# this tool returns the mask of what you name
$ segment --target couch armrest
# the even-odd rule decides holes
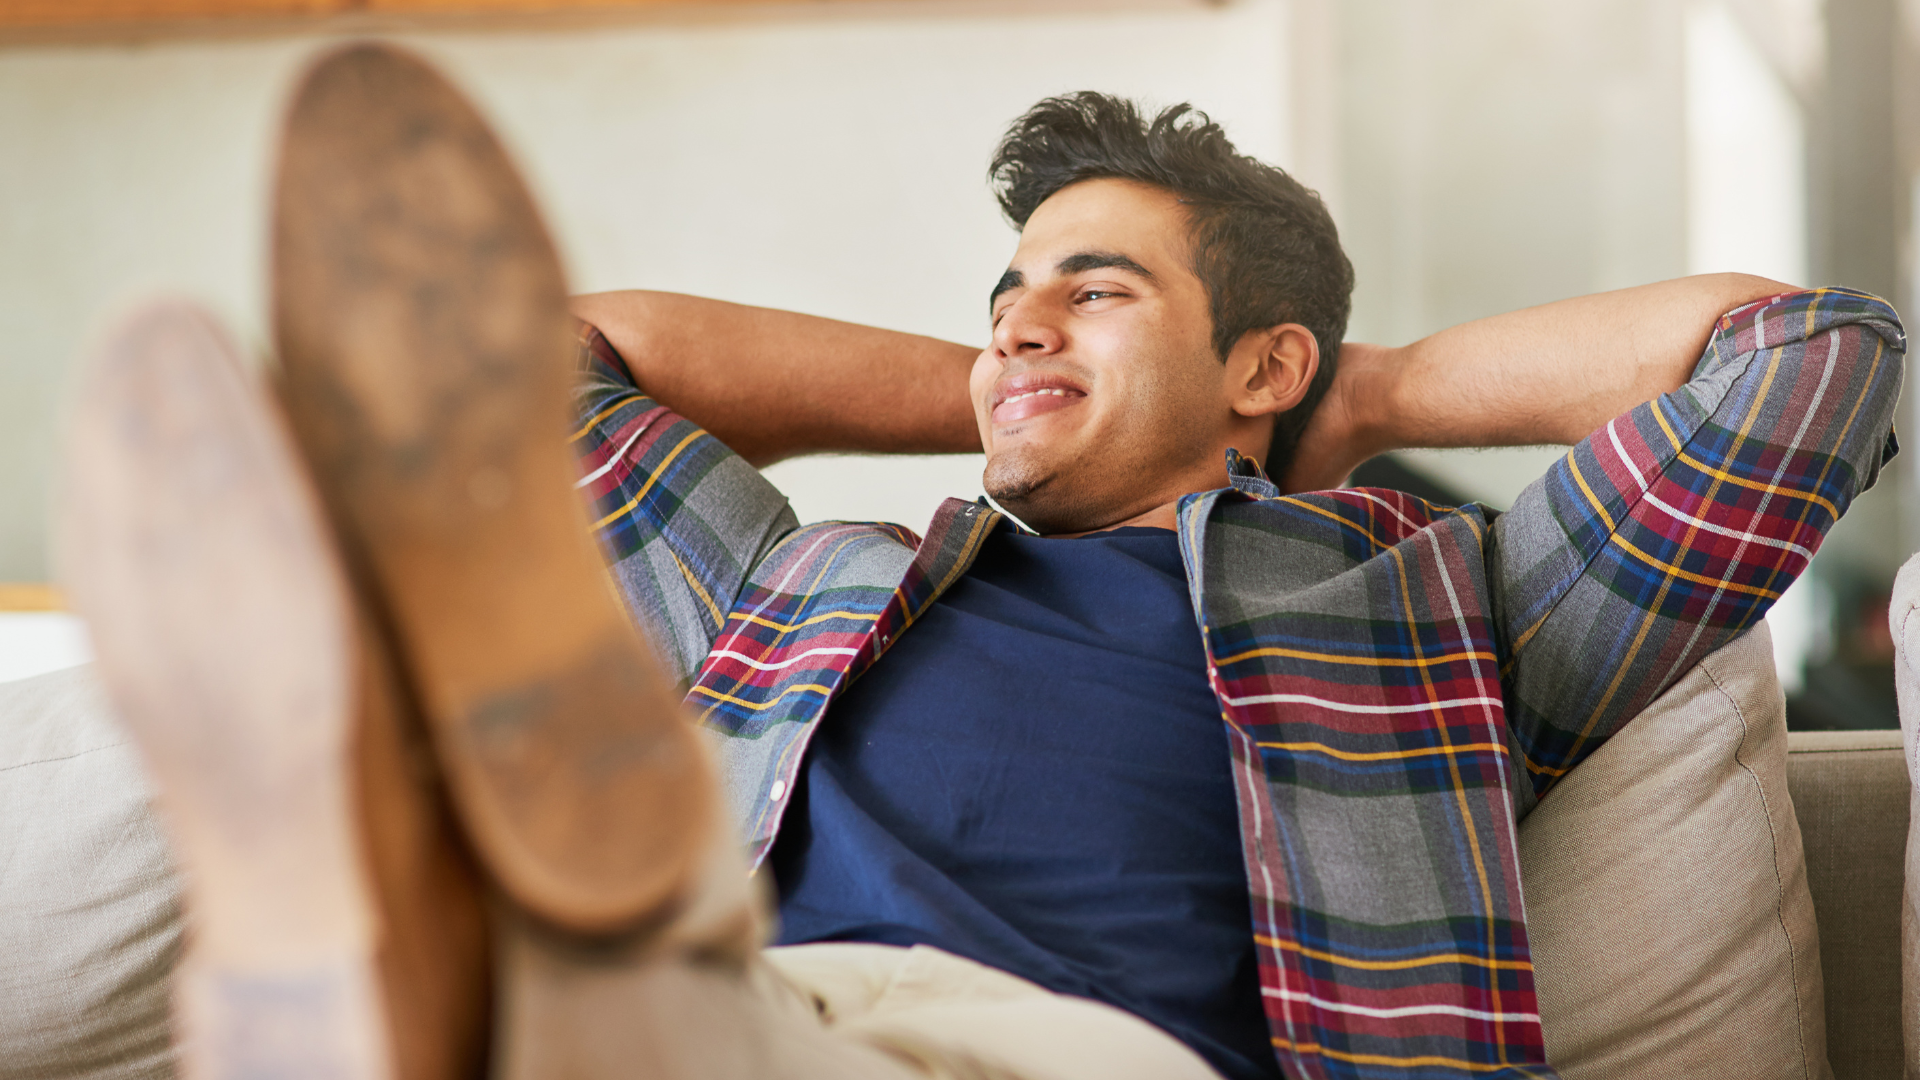
[[[1819,929],[1829,1056],[1836,1077],[1898,1077],[1902,1074],[1901,1031],[1901,913],[1910,788],[1899,731],[1790,732],[1786,781],[1803,838],[1806,865]]]
[[[1920,1078],[1920,832],[1913,827],[1920,824],[1920,554],[1909,559],[1896,578],[1888,615],[1895,648],[1895,677],[1908,777],[1914,788],[1910,801],[1911,821],[1905,849],[1905,889],[1902,907],[1904,980],[1903,985],[1903,1018],[1906,1035],[1905,1066],[1907,1078]]]

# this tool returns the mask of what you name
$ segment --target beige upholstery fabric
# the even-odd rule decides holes
[[[1774,673],[1770,634],[1764,623],[1705,660],[1558,785],[1520,828],[1521,865],[1548,1057],[1567,1080],[1663,1077],[1739,1080],[1828,1077],[1818,937],[1793,804],[1787,794],[1785,709]]]
[[[1903,1016],[1905,1074],[1909,1080],[1920,1080],[1920,612],[1920,555],[1908,560],[1897,577],[1890,606],[1890,623],[1896,651],[1896,684],[1909,783],[1909,826],[1905,850],[1904,901],[1902,905],[1903,945]]]
[[[90,666],[0,685],[0,1080],[144,1080],[172,1075],[165,981],[181,944],[178,895],[163,836],[148,808],[148,789],[129,739],[115,724]]]
[[[1788,782],[1803,835],[1810,885],[1820,926],[1829,1059],[1839,1080],[1897,1080],[1901,1075],[1900,909],[1910,790],[1897,731],[1797,732],[1790,736]]]

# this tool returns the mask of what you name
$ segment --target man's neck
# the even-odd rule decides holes
[[[1160,505],[1127,519],[1084,531],[1043,534],[1051,538],[1073,538],[1125,527],[1143,527],[1176,530],[1178,522],[1178,499]]]

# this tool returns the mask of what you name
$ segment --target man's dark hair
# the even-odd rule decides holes
[[[1020,229],[1043,200],[1082,180],[1113,178],[1145,182],[1173,192],[1190,211],[1195,272],[1209,291],[1213,344],[1223,363],[1245,332],[1291,322],[1307,326],[1318,343],[1321,363],[1309,389],[1296,407],[1276,417],[1267,467],[1277,477],[1290,461],[1302,430],[1332,381],[1350,309],[1354,273],[1321,198],[1280,169],[1238,153],[1219,125],[1187,103],[1168,107],[1149,122],[1133,102],[1102,93],[1086,91],[1042,100],[1012,124],[993,155],[989,175],[1004,214]]]

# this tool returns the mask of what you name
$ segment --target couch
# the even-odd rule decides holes
[[[1920,847],[1908,846],[1913,761],[1898,732],[1788,733],[1764,622],[1702,662],[1551,792],[1518,828],[1540,1010],[1551,1059],[1567,1079],[1660,1078],[1920,1080],[1920,1033],[1914,989],[1920,970],[1920,921],[1907,882],[1919,880]],[[0,1080],[160,1080],[173,1074],[164,992],[183,939],[179,893],[138,760],[89,667],[0,686]],[[1920,719],[1919,558],[1902,576],[1893,604],[1908,748]]]

